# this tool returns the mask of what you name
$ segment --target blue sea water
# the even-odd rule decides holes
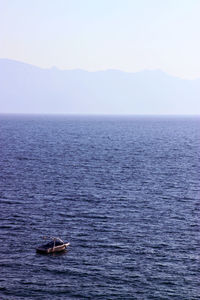
[[[200,164],[200,117],[166,117],[50,116],[0,115],[0,122],[0,299],[164,299],[190,300],[200,299],[200,182],[199,178]],[[45,235],[58,236],[71,243],[69,249],[62,254],[42,255],[35,253],[35,248],[45,241],[40,238]]]

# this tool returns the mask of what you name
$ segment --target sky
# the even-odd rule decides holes
[[[7,58],[21,61],[44,68],[56,67],[62,69],[82,69],[91,71],[111,69],[116,69],[129,72],[137,72],[143,70],[159,69],[171,75],[187,79],[200,78],[200,0],[0,0],[0,58]]]

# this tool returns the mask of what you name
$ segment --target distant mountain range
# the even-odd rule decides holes
[[[0,59],[0,113],[55,113],[96,114],[200,114],[200,79],[192,80],[186,80],[170,76],[160,70],[150,71],[143,71],[135,73],[130,73],[114,70],[91,72],[80,70],[60,70],[56,68],[44,69],[24,63],[6,59]]]

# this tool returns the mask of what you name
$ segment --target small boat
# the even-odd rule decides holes
[[[64,243],[60,238],[52,237],[48,237],[53,241],[51,241],[46,244],[42,245],[37,248],[36,247],[36,252],[45,254],[59,252],[63,251],[70,245],[69,241],[68,243]],[[44,238],[46,238],[45,236]]]

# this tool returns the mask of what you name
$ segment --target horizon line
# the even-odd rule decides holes
[[[195,114],[197,113],[191,114],[163,114],[165,113],[161,114],[130,114],[126,113],[122,114],[112,113],[70,113],[40,113],[16,112],[0,112],[0,116],[5,115],[16,115],[21,116],[19,115],[26,116],[74,116],[93,117],[97,116],[101,117],[200,117],[200,114]]]

